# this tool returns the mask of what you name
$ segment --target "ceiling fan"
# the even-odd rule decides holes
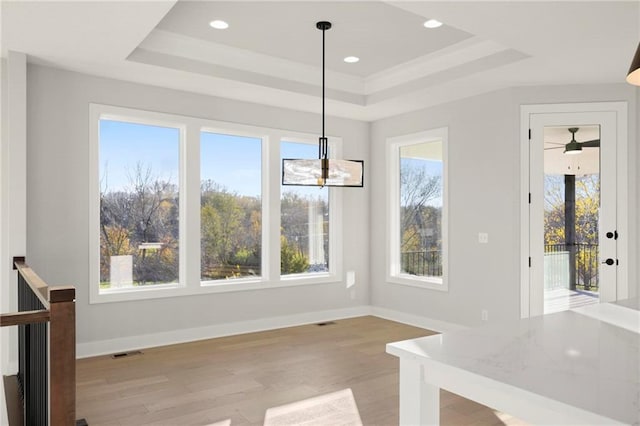
[[[588,141],[581,142],[577,142],[575,138],[575,133],[580,129],[577,127],[573,127],[567,129],[572,134],[572,138],[570,142],[566,144],[551,142],[547,142],[548,144],[557,145],[561,145],[556,147],[545,148],[545,150],[556,149],[564,148],[564,154],[580,154],[583,147],[589,148],[594,147],[600,147],[600,139],[596,139]]]

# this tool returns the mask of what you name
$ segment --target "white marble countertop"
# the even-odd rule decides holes
[[[612,325],[623,328],[636,333],[640,333],[640,311],[638,308],[638,299],[629,299],[612,303],[598,303],[573,309],[573,311],[605,322]]]
[[[636,297],[636,298],[627,299],[614,302],[611,302],[611,303],[629,308],[638,311],[640,311],[640,297]]]
[[[611,324],[603,320],[571,311],[567,311],[518,321],[504,325],[492,325],[388,344],[387,352],[400,357],[407,357],[418,360],[423,359],[457,369],[558,402],[625,424],[640,424],[640,334]]]

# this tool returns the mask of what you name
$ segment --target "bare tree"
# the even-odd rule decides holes
[[[102,180],[100,197],[101,263],[102,281],[108,280],[109,260],[111,256],[122,255],[132,255],[134,262],[134,280],[139,284],[176,281],[178,274],[178,193],[176,185],[170,179],[164,180],[153,174],[151,167],[138,162],[128,174],[128,187],[118,191],[109,191],[105,174]],[[161,248],[146,248],[141,243],[158,243]]]
[[[421,232],[427,229],[433,229],[433,232],[438,234],[433,236],[435,240],[439,239],[439,229],[436,224],[439,220],[435,215],[442,211],[429,203],[441,197],[441,177],[436,175],[429,175],[426,169],[417,165],[407,164],[402,166],[400,176],[400,187],[401,225],[402,234],[401,239],[403,251],[420,247],[422,238]]]

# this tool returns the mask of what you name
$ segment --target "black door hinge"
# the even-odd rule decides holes
[[[528,129],[528,137],[530,141],[532,136],[531,130],[532,129]]]
[[[532,265],[532,258],[530,257],[529,256],[528,261],[529,267],[533,266]]]

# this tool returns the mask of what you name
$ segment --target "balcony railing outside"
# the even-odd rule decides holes
[[[405,273],[418,276],[433,276],[437,277],[442,276],[442,265],[441,250],[422,250],[420,251],[410,251],[401,253],[401,262],[402,272]]]
[[[599,253],[597,244],[580,243],[576,243],[572,246],[575,248],[575,283],[569,283],[569,288],[578,288],[590,291],[598,291],[598,278],[599,268],[598,259]],[[553,256],[555,254],[568,253],[571,247],[566,244],[545,244],[545,257]],[[550,267],[553,267],[553,263],[549,263]],[[569,256],[565,259],[568,263]],[[566,265],[569,267],[572,265]]]
[[[582,289],[589,291],[598,291],[599,253],[597,244],[579,243],[574,244],[576,256],[575,254],[575,272],[576,281],[572,287],[570,282],[569,287]],[[401,253],[401,265],[403,273],[419,276],[442,276],[442,262],[440,250],[421,250],[419,251],[409,251]],[[547,244],[545,247],[545,254],[547,257],[570,252],[568,244]],[[569,257],[557,258],[558,261],[567,262]],[[549,263],[548,265],[553,268],[555,263]],[[563,266],[568,267],[571,265],[564,265]]]

